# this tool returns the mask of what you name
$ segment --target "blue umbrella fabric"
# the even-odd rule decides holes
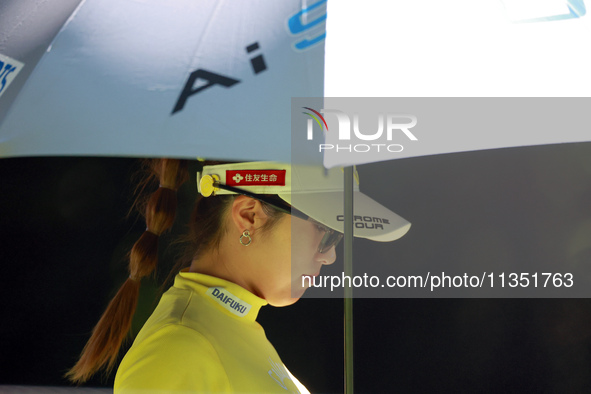
[[[52,17],[52,29],[61,20],[63,25],[49,46],[43,46],[52,32],[40,32],[43,41],[30,32],[42,18],[31,1],[19,6],[15,0],[3,6],[3,19],[23,21],[12,25],[32,27],[1,31],[0,61],[17,67],[7,76],[1,97],[0,157],[36,155],[161,156],[193,158],[197,156],[242,160],[252,159],[290,161],[290,97],[295,96],[323,96],[323,86],[326,1],[254,1],[243,3],[224,1],[156,1],[86,0],[78,6],[73,2],[58,15]],[[11,43],[37,41],[43,54],[38,63],[19,51]]]

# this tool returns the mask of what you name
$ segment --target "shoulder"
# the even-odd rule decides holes
[[[115,388],[115,393],[130,393],[140,390],[154,390],[154,392],[218,392],[231,391],[227,375],[216,350],[207,338],[193,328],[178,324],[171,324],[163,326],[132,346],[122,361],[116,375]]]

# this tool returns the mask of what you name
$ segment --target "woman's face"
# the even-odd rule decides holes
[[[270,227],[269,222],[270,218],[259,201],[245,196],[238,196],[234,200],[226,218],[226,230],[218,248],[210,250],[193,261],[190,270],[207,274],[231,281],[241,286],[275,306],[283,306],[295,303],[310,285],[310,278],[303,281],[304,277],[318,276],[322,266],[334,263],[336,254],[334,246],[322,253],[318,252],[319,245],[325,233],[317,224],[283,213]],[[251,242],[245,247],[239,240],[246,229],[251,234]]]
[[[259,279],[257,283],[258,292],[273,306],[283,306],[293,304],[300,298],[309,286],[309,279],[302,280],[306,277],[311,277],[319,275],[322,266],[334,263],[336,256],[335,246],[323,253],[318,253],[318,247],[325,233],[318,225],[312,222],[288,215],[284,215],[274,226],[263,234],[259,245],[261,249]]]

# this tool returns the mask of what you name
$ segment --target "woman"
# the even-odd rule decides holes
[[[318,275],[322,266],[333,263],[336,257],[335,246],[343,236],[336,230],[342,220],[342,178],[338,169],[327,174],[316,168],[294,167],[282,164],[259,162],[204,166],[198,177],[199,190],[204,198],[199,199],[191,219],[191,263],[176,276],[174,285],[163,296],[157,308],[141,330],[119,368],[115,382],[115,392],[308,392],[285,367],[255,318],[261,306],[268,304],[279,306],[290,305],[302,296],[310,282],[304,278]],[[82,382],[103,365],[113,366],[122,340],[127,332],[136,302],[140,279],[153,271],[157,261],[157,238],[174,222],[175,192],[187,177],[185,165],[179,161],[163,159],[155,162],[153,167],[161,185],[150,198],[146,208],[147,229],[131,251],[130,276],[101,318],[80,360],[70,373],[72,379]],[[380,219],[381,228],[363,229],[357,235],[383,240],[397,238],[407,231],[409,223],[358,192],[366,216]]]

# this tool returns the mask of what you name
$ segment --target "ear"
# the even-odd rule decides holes
[[[260,201],[249,197],[240,195],[235,198],[231,208],[231,215],[232,223],[241,234],[244,230],[248,230],[251,234],[254,234],[256,230],[262,227],[266,222],[268,218],[263,209]]]

